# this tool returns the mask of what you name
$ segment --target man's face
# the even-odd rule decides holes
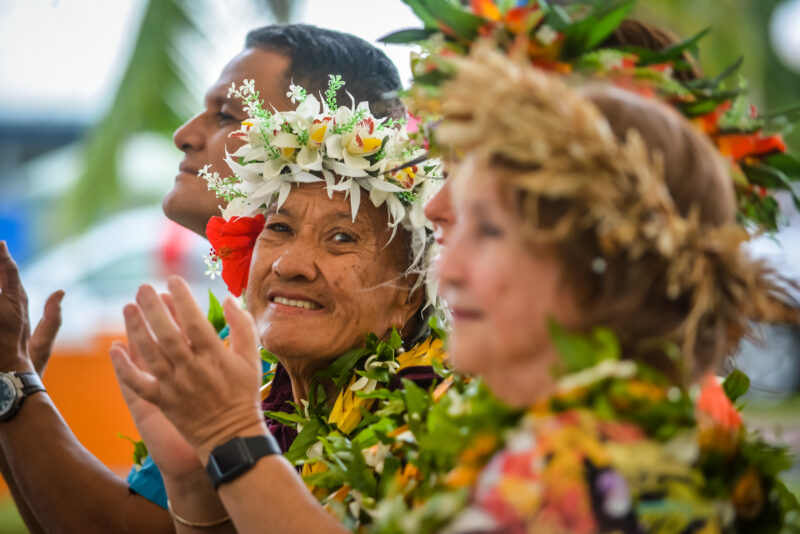
[[[244,79],[253,79],[266,108],[288,109],[292,104],[285,95],[287,88],[283,87],[284,74],[290,63],[289,58],[278,53],[252,48],[248,48],[235,57],[224,69],[219,78],[208,90],[205,97],[205,109],[196,115],[177,130],[173,139],[176,146],[185,154],[171,191],[164,197],[162,205],[165,213],[169,218],[205,237],[205,228],[209,218],[220,213],[218,207],[225,202],[217,198],[214,192],[207,189],[206,182],[197,176],[197,171],[207,164],[211,165],[210,171],[215,171],[224,176],[230,175],[230,171],[224,161],[226,150],[233,152],[243,142],[227,136],[238,128],[247,117],[239,100],[227,98],[228,89],[234,82],[239,87]]]

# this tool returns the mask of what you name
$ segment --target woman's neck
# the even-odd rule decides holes
[[[528,354],[527,358],[494,366],[486,372],[480,373],[491,390],[499,399],[511,406],[523,408],[530,406],[550,396],[555,392],[556,384],[556,379],[553,375],[553,368],[559,361],[558,354],[553,346],[536,354]]]
[[[292,390],[294,402],[300,405],[302,400],[308,400],[311,389],[314,387],[314,376],[320,371],[327,368],[333,359],[316,359],[304,360],[296,358],[283,358],[276,355],[289,376],[291,380]],[[327,379],[318,382],[325,390],[329,398],[336,393],[334,385],[332,381]]]

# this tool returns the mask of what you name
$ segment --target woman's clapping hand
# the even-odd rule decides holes
[[[169,471],[171,463],[180,469],[189,467],[187,455],[175,453],[191,448],[199,459],[204,462],[214,447],[237,435],[258,434],[265,432],[259,405],[260,367],[257,336],[252,317],[238,307],[232,296],[227,298],[222,307],[230,327],[230,348],[226,347],[194,300],[185,281],[179,277],[171,277],[168,283],[169,294],[159,296],[151,286],[142,285],[137,294],[136,304],[129,304],[124,310],[129,345],[117,344],[112,348],[111,357],[121,387],[141,433],[158,466]]]

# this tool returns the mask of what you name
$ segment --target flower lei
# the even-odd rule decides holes
[[[397,128],[406,121],[373,117],[366,102],[348,106],[338,105],[336,94],[345,84],[338,75],[330,75],[328,88],[322,101],[293,83],[287,95],[298,105],[294,111],[266,110],[252,79],[246,80],[238,88],[232,83],[227,96],[242,99],[248,117],[231,136],[246,143],[225,159],[234,175],[223,178],[207,166],[200,170],[199,176],[207,181],[209,189],[228,202],[220,217],[211,218],[207,231],[213,253],[206,259],[210,274],[215,275],[222,269],[222,278],[237,297],[247,284],[247,269],[256,237],[263,226],[263,211],[274,204],[279,210],[290,193],[293,184],[324,181],[330,198],[334,192],[342,192],[350,198],[351,214],[355,221],[364,189],[375,207],[386,206],[393,232],[399,225],[412,233],[413,260],[409,272],[427,261],[430,243],[430,225],[422,211],[425,200],[434,192],[436,179],[440,177],[438,162],[425,160],[426,151],[409,139],[404,129]]]
[[[449,524],[457,533],[460,517],[470,527],[470,495],[484,492],[487,513],[508,513],[497,493],[506,481],[523,515],[551,517],[561,509],[568,510],[571,524],[594,525],[588,500],[580,513],[576,499],[586,482],[562,461],[547,464],[547,458],[575,460],[582,470],[585,458],[602,470],[597,480],[603,508],[620,513],[634,513],[647,532],[680,532],[693,521],[706,521],[713,532],[736,527],[738,532],[776,532],[800,521],[798,502],[779,479],[779,473],[792,465],[786,449],[772,446],[745,431],[735,402],[748,388],[749,380],[736,371],[721,384],[711,376],[689,390],[678,388],[653,369],[623,358],[614,334],[600,328],[588,336],[571,335],[552,324],[551,333],[562,357],[563,371],[556,395],[526,410],[511,409],[496,399],[479,379],[465,380],[434,359],[431,363],[444,380],[428,392],[405,380],[403,388],[391,392],[384,387],[356,393],[355,398],[374,404],[347,433],[325,422],[326,412],[318,412],[318,403],[285,417],[287,423],[301,425],[301,434],[287,457],[304,467],[305,480],[326,508],[352,530],[368,532],[435,532]],[[524,500],[522,466],[545,465],[542,476],[554,485],[547,499]],[[531,442],[533,429],[539,429],[545,441]],[[483,490],[487,479],[498,482]]]
[[[702,32],[676,45],[660,51],[644,49],[602,47],[603,43],[619,26],[634,6],[633,1],[602,8],[579,4],[564,8],[535,0],[523,2],[502,2],[491,0],[473,0],[466,6],[435,0],[408,0],[408,4],[424,24],[423,28],[397,31],[380,39],[386,43],[422,43],[423,54],[412,54],[413,86],[410,93],[411,103],[422,118],[418,134],[422,139],[435,141],[434,127],[439,119],[440,94],[438,88],[452,73],[445,60],[450,56],[465,56],[479,38],[489,38],[501,49],[513,55],[525,55],[536,67],[563,74],[574,73],[611,82],[644,95],[661,98],[674,106],[708,135],[729,163],[737,195],[740,220],[747,225],[773,231],[778,228],[780,214],[775,192],[785,191],[792,195],[795,205],[800,207],[800,201],[791,186],[800,179],[800,159],[786,153],[786,147],[781,133],[791,122],[781,113],[760,114],[747,97],[744,83],[732,88],[724,86],[742,64],[740,59],[715,77],[682,82],[673,79],[672,72],[691,67],[686,57],[706,32]]]
[[[431,366],[442,370],[445,357],[442,334],[432,319],[433,332],[430,337],[407,351],[402,351],[400,335],[395,330],[387,341],[381,341],[370,333],[364,347],[352,349],[337,359],[326,369],[315,376],[316,385],[311,389],[308,400],[299,405],[292,403],[295,409],[294,414],[275,411],[264,412],[266,416],[298,430],[298,436],[284,456],[292,463],[302,467],[303,476],[314,494],[325,502],[326,508],[337,507],[338,497],[332,497],[328,489],[342,485],[341,480],[352,476],[367,485],[363,492],[354,491],[347,503],[369,493],[368,488],[375,483],[375,472],[380,473],[383,469],[377,458],[364,459],[361,450],[377,444],[377,435],[383,433],[381,418],[392,412],[395,416],[400,405],[375,410],[376,405],[380,403],[398,371],[414,366]],[[398,392],[413,391],[425,396],[424,391],[409,380],[403,379]],[[335,398],[328,398],[320,380],[330,380],[338,393]],[[352,465],[344,469],[344,462],[358,461],[358,468]],[[358,482],[352,487],[362,488]]]

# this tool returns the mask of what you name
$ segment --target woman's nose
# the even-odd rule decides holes
[[[173,142],[177,148],[184,152],[193,151],[198,151],[204,149],[205,140],[205,136],[202,131],[201,124],[201,117],[203,113],[201,112],[190,119],[176,130],[173,136]]]
[[[424,208],[424,212],[427,218],[433,223],[434,229],[434,237],[439,244],[445,245],[455,220],[455,216],[450,197],[450,185],[451,181],[447,180],[437,193],[428,200]]]
[[[466,283],[467,277],[468,263],[465,257],[465,245],[462,233],[457,227],[448,237],[447,247],[442,247],[442,250],[436,262],[436,275],[438,279],[439,293],[444,298],[448,289],[462,286]]]
[[[286,280],[313,281],[316,277],[318,272],[316,260],[316,255],[320,252],[315,248],[296,241],[290,245],[285,247],[272,264],[272,269],[279,278]]]

